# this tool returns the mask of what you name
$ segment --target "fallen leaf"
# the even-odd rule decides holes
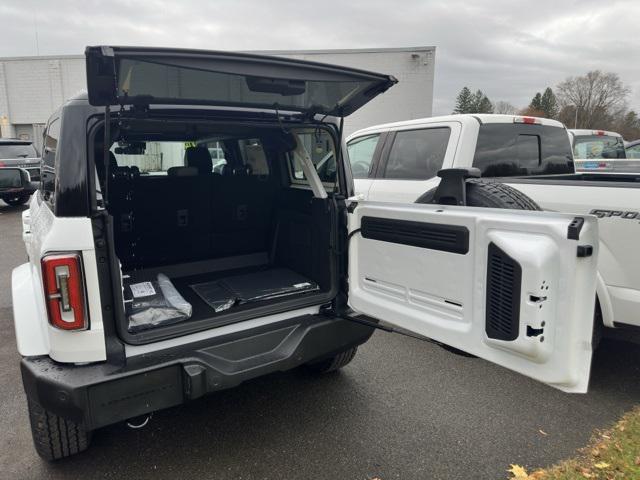
[[[548,435],[549,434],[544,431],[540,429],[539,428],[539,433],[545,436],[546,436]]]
[[[547,477],[547,473],[543,470],[537,470],[529,475],[528,480],[541,480]]]
[[[596,457],[600,455],[600,451],[596,448],[594,448],[591,453],[592,453],[593,456]]]
[[[527,479],[528,477],[527,471],[523,467],[516,464],[510,464],[511,468],[507,470],[509,472],[513,474],[512,478],[517,479]]]
[[[640,466],[640,456],[637,456],[635,459],[635,465]]]
[[[595,464],[594,463],[594,467],[600,469],[605,469],[611,466],[608,463],[604,462],[600,462]]]
[[[610,436],[606,435],[607,434],[602,434],[602,438],[609,439],[610,439]]]

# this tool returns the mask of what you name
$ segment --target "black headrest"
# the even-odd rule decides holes
[[[213,163],[212,158],[207,148],[199,146],[194,147],[188,147],[185,151],[185,165],[188,167],[194,167],[198,169],[199,174],[211,174],[213,169]]]

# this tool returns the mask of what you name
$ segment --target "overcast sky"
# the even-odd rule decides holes
[[[640,0],[615,1],[511,0],[464,1],[364,0],[319,1],[293,0],[250,1],[236,0],[151,0],[67,1],[3,0],[0,4],[0,56],[79,54],[90,44],[168,46],[226,50],[299,49],[436,46],[434,115],[450,113],[457,93],[464,86],[483,90],[493,101],[506,100],[518,107],[526,106],[535,92],[556,84],[567,76],[583,74],[592,69],[616,72],[633,91],[629,99],[631,109],[640,110]]]

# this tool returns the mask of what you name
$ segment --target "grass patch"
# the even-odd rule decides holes
[[[636,407],[621,418],[612,429],[601,432],[596,432],[587,447],[581,450],[576,457],[562,462],[550,468],[537,470],[531,473],[526,472],[523,468],[517,465],[512,465],[510,479],[527,480],[573,480],[594,479],[599,480],[640,479],[640,407]]]

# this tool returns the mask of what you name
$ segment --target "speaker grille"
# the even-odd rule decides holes
[[[486,333],[489,338],[510,341],[515,340],[519,333],[519,321],[522,272],[520,264],[491,242],[488,249],[486,305]]]

